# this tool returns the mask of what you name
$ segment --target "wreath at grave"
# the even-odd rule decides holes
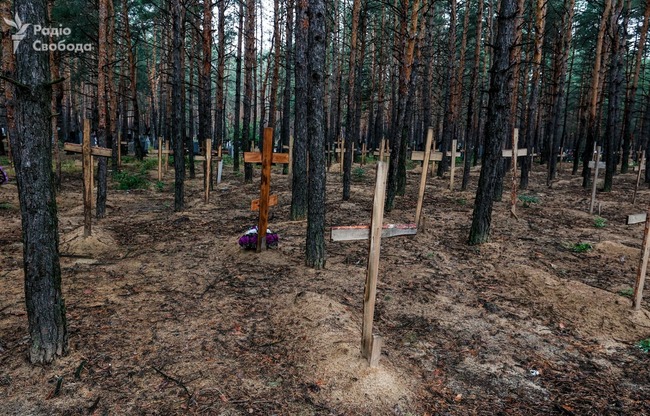
[[[258,231],[258,227],[256,226],[249,229],[243,236],[239,238],[239,245],[243,248],[249,250],[255,250],[257,247]],[[277,247],[279,240],[278,234],[273,232],[267,228],[266,235],[266,243],[267,247]]]
[[[2,185],[9,182],[9,178],[7,174],[4,170],[3,167],[0,166],[0,185]]]

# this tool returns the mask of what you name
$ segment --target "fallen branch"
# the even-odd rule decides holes
[[[191,398],[192,400],[193,395],[189,390],[185,384],[181,381],[165,373],[161,370],[154,366],[152,366],[153,369],[167,380],[172,382],[176,384],[183,389],[188,397],[188,405]]]

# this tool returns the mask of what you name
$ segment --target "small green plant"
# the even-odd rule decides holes
[[[12,210],[13,208],[13,207],[10,203],[6,202],[2,202],[1,204],[0,202],[0,210]]]
[[[61,164],[61,168],[62,172],[69,173],[82,170],[81,169],[81,167],[77,167],[76,164],[75,160],[63,160]]]
[[[462,206],[463,206],[467,205],[467,200],[464,198],[458,198],[460,199],[456,199],[456,203],[457,203]]]
[[[605,227],[607,222],[604,218],[598,216],[594,218],[594,226],[597,228],[603,228]]]
[[[531,195],[519,195],[518,198],[523,204],[523,207],[529,208],[531,204],[538,204],[539,202],[539,198],[535,196]]]
[[[149,183],[142,174],[134,174],[127,172],[115,173],[114,178],[118,184],[117,188],[120,190],[143,189],[148,187]]]
[[[576,253],[583,253],[591,250],[593,247],[591,243],[582,242],[580,243],[575,243],[572,248],[572,251]]]
[[[224,166],[232,166],[233,164],[233,159],[230,155],[226,154],[222,154],[222,157]]]
[[[157,159],[151,158],[146,158],[139,162],[139,166],[138,166],[140,174],[144,175],[145,174],[150,170],[155,169],[157,169],[158,163]]]
[[[411,170],[416,168],[420,163],[420,162],[409,160],[407,160],[407,167],[406,165],[407,170]]]
[[[631,298],[633,295],[633,288],[628,288],[626,289],[621,290],[617,293],[621,296]]]
[[[9,165],[9,158],[6,156],[0,156],[0,166],[5,166]]]
[[[154,184],[155,188],[158,192],[162,192],[163,191],[165,186],[164,182],[160,181],[156,181]]]
[[[355,167],[352,173],[353,180],[358,181],[362,181],[365,176],[366,173],[364,169],[360,167]]]
[[[639,348],[646,353],[650,353],[650,338],[649,338],[641,340],[637,343],[637,347]]]

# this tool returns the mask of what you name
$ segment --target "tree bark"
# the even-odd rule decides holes
[[[245,65],[244,86],[243,109],[242,134],[242,140],[245,151],[251,151],[250,143],[252,139],[250,131],[251,123],[251,108],[253,96],[253,70],[255,62],[255,0],[246,0],[246,24],[244,37],[245,37],[245,55],[244,59]],[[253,168],[250,163],[245,163],[244,171],[245,173],[245,183],[252,183]],[[253,119],[252,124],[256,123]]]
[[[183,129],[182,117],[183,111],[182,102],[183,98],[182,93],[182,85],[184,78],[184,73],[182,65],[182,55],[184,52],[184,10],[183,0],[171,0],[172,26],[172,115],[173,122],[171,127],[174,150],[175,188],[174,211],[181,211],[185,208],[184,193],[185,163],[185,148],[183,138]]]
[[[493,204],[497,183],[501,179],[499,173],[502,157],[503,144],[510,135],[511,94],[513,87],[513,72],[514,62],[511,62],[512,56],[510,52],[515,42],[517,16],[518,12],[517,0],[502,0],[498,16],[498,26],[494,48],[494,61],[492,65],[485,142],[485,150],[474,207],[472,223],[469,238],[469,245],[481,244],[489,240]]]
[[[326,40],[325,29],[325,0],[309,0],[307,22],[301,19],[301,23],[308,23],[308,44],[310,52],[308,62],[308,102],[309,167],[308,202],[308,217],[306,243],[306,266],[317,269],[325,268],[326,261],[325,234],[325,222],[326,168],[324,148],[325,140],[325,122],[324,105]]]
[[[307,56],[308,38],[308,33],[310,22],[308,14],[309,0],[297,0],[296,7],[295,52],[295,93],[294,142],[292,162],[292,189],[291,220],[297,220],[304,219],[308,212],[308,201],[307,152],[308,141],[307,120],[308,115],[307,106],[307,94],[309,94],[309,77]]]
[[[107,75],[108,54],[107,47],[107,32],[108,10],[107,0],[100,0],[98,19],[99,23],[98,36],[98,47],[97,104],[99,119],[97,133],[98,146],[102,147],[106,147],[107,141],[107,85],[106,81]],[[106,211],[107,185],[107,159],[104,157],[99,157],[98,163],[96,207],[96,217],[100,219],[105,217]]]
[[[240,151],[242,143],[242,138],[240,134],[241,112],[241,78],[242,56],[242,35],[244,31],[244,2],[240,0],[239,4],[237,46],[237,56],[235,74],[235,90],[234,121],[234,136],[233,170],[239,173],[240,165]],[[244,140],[244,146],[246,146]]]
[[[293,30],[294,0],[288,0],[286,4],[286,25],[285,64],[285,73],[282,109],[281,140],[281,145],[285,146],[289,146],[290,142],[291,128],[291,91],[293,68]],[[284,174],[288,172],[285,164]]]
[[[5,87],[14,94],[16,134],[10,136],[13,161],[15,166],[21,211],[26,305],[30,336],[29,358],[32,363],[50,363],[67,352],[68,340],[65,306],[61,290],[61,275],[59,259],[57,207],[52,169],[51,112],[51,98],[52,90],[48,54],[36,51],[32,47],[35,37],[32,30],[27,30],[25,39],[19,44],[15,57],[5,55],[3,59],[15,59],[15,74],[5,73],[23,86],[17,87],[7,81]],[[45,0],[15,0],[15,13],[26,22],[47,22],[47,6]],[[5,71],[13,66],[4,62]]]

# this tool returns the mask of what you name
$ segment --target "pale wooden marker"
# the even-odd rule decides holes
[[[512,178],[511,193],[511,215],[518,219],[516,213],[517,191],[517,162],[518,158],[513,156],[512,161],[512,165],[511,174]],[[513,154],[518,154],[519,129],[515,127],[513,134],[512,146],[512,150]]]
[[[82,144],[64,143],[64,150],[67,151],[82,154],[83,188],[84,218],[84,237],[90,236],[91,232],[93,181],[93,176],[92,155],[100,157],[110,157],[112,154],[112,149],[100,147],[91,146],[90,139],[90,120],[84,118],[84,127],[83,140]]]
[[[416,209],[415,222],[418,227],[421,223],[421,216],[423,203],[423,199],[425,191],[427,178],[429,161],[430,157],[433,138],[433,127],[429,127],[427,137],[424,158],[424,162],[422,171],[418,196],[418,200]]]
[[[451,157],[450,179],[450,190],[453,191],[454,189],[455,169],[456,165],[457,145],[457,141],[455,138],[452,142]]]
[[[361,348],[362,356],[368,360],[370,367],[377,367],[381,353],[382,337],[372,334],[380,256],[381,238],[402,235],[413,235],[417,233],[417,228],[415,224],[383,226],[383,217],[388,167],[387,162],[379,161],[377,165],[376,181],[371,226],[332,227],[332,241],[347,241],[365,239],[370,239],[366,278],[365,282]]]
[[[368,264],[366,280],[364,292],[364,299],[362,331],[362,344],[361,348],[362,356],[368,359],[370,365],[377,366],[380,358],[380,344],[373,349],[373,338],[372,334],[376,296],[376,291],[379,268],[381,236],[383,223],[384,206],[387,174],[388,173],[387,166],[384,162],[379,162],[377,166],[375,193],[373,206],[368,259]]]
[[[269,127],[264,128],[263,153],[253,152],[244,152],[244,161],[247,163],[262,163],[262,168],[259,203],[258,207],[259,211],[258,231],[257,252],[261,252],[261,250],[266,248],[266,232],[268,225],[268,211],[273,197],[270,193],[271,169],[272,163],[286,164],[290,162],[288,153],[273,153],[273,129]]]
[[[634,168],[638,168],[638,172],[636,182],[635,188],[633,196],[633,205],[635,205],[638,191],[640,183],[641,176],[644,164],[645,164],[645,155],[643,151],[639,152],[639,156],[636,160],[640,160],[639,166]]]
[[[638,272],[635,284],[633,298],[633,306],[634,310],[640,311],[643,294],[644,285],[646,277],[648,261],[650,254],[650,205],[649,205],[645,223],[644,236],[641,253],[641,258]]]
[[[600,165],[600,151],[602,147],[598,146],[596,152],[596,158],[595,162],[593,166],[595,166],[593,183],[592,188],[591,200],[590,205],[590,214],[593,214],[594,205],[595,201],[597,186],[597,182]],[[589,167],[592,166],[590,161]]]

